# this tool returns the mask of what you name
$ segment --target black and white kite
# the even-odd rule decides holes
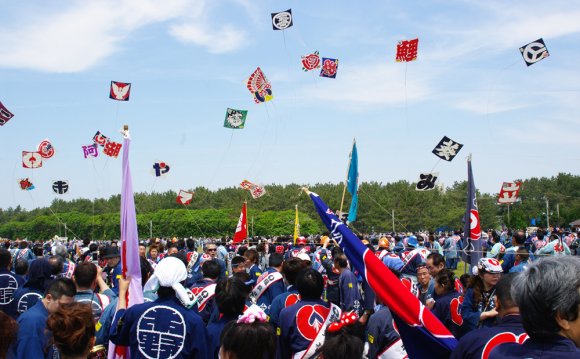
[[[291,9],[288,9],[288,10],[276,13],[271,13],[272,21],[272,25],[274,30],[284,30],[292,26],[293,26],[293,21]]]
[[[431,152],[441,159],[448,161],[452,161],[457,154],[464,145],[452,140],[446,136],[441,140],[438,144]]]
[[[433,173],[421,173],[420,175],[420,179],[416,185],[416,190],[419,191],[426,191],[434,189],[439,175],[438,171]]]
[[[519,49],[527,66],[530,66],[549,56],[549,53],[542,38],[525,45]]]
[[[68,192],[69,186],[68,182],[67,181],[59,180],[53,182],[52,187],[53,191],[58,194],[64,194]]]

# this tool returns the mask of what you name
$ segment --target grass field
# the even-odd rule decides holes
[[[465,273],[467,273],[466,270],[465,265],[466,267],[466,263],[462,261],[460,261],[456,270],[454,270],[455,275],[458,277],[459,277]]]

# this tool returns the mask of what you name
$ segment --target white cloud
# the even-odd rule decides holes
[[[175,25],[170,28],[170,33],[178,39],[184,42],[190,42],[207,48],[210,53],[224,53],[236,50],[246,43],[246,33],[229,25],[224,26],[219,32],[210,32],[207,25],[193,21],[186,24]]]
[[[79,72],[94,66],[104,59],[111,56],[121,48],[124,41],[136,30],[155,23],[170,21],[175,22],[192,21],[199,25],[193,26],[182,25],[181,31],[171,30],[180,40],[188,36],[202,40],[192,42],[207,48],[212,52],[225,52],[233,49],[231,44],[242,40],[243,34],[227,24],[222,31],[215,32],[205,25],[207,14],[204,0],[199,1],[177,0],[100,0],[96,1],[81,0],[72,2],[64,9],[50,10],[46,7],[28,8],[11,17],[18,20],[11,26],[4,26],[0,32],[0,67],[21,68],[52,72]]]
[[[533,105],[533,103],[520,103],[516,100],[503,96],[500,98],[494,98],[499,96],[492,92],[488,96],[488,98],[481,96],[477,98],[470,98],[457,101],[454,106],[459,109],[465,110],[471,112],[482,115],[498,113],[522,109]]]
[[[316,86],[309,86],[300,92],[305,98],[316,101],[320,100],[337,103],[344,107],[358,107],[372,105],[401,105],[407,102],[419,101],[426,98],[432,91],[429,81],[432,75],[422,74],[418,71],[414,71],[413,76],[409,74],[406,81],[406,92],[405,88],[405,72],[403,64],[399,64],[379,62],[373,63],[361,64],[355,67],[351,66],[339,66],[336,79],[329,79],[316,76]],[[327,81],[332,82],[332,86],[325,86]]]
[[[559,6],[557,1],[546,3],[538,3],[524,2],[506,6],[505,1],[474,2],[473,5],[477,7],[472,14],[465,16],[462,22],[449,19],[425,24],[425,30],[435,34],[446,35],[437,37],[448,40],[439,41],[437,46],[425,51],[425,59],[437,61],[461,61],[462,58],[469,59],[471,54],[478,56],[488,57],[493,53],[511,50],[516,53],[520,47],[539,38],[552,39],[580,32],[580,8],[569,3]],[[546,47],[550,48],[549,41]]]

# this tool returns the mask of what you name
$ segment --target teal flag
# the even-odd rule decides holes
[[[356,142],[354,142],[350,157],[350,163],[348,175],[347,189],[352,196],[352,199],[349,211],[348,218],[348,222],[353,222],[357,219],[358,199],[358,157],[357,153]]]

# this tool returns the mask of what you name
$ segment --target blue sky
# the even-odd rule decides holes
[[[371,1],[357,2],[311,1],[129,0],[0,2],[0,100],[16,116],[0,130],[0,208],[47,206],[56,196],[50,186],[54,180],[69,180],[70,190],[62,199],[108,197],[121,191],[121,158],[83,159],[81,146],[89,144],[96,130],[121,142],[120,128],[127,123],[132,132],[131,162],[135,192],[175,190],[204,186],[212,189],[235,186],[245,179],[265,184],[336,182],[344,180],[353,136],[357,139],[360,181],[417,181],[420,172],[428,172],[435,166],[443,185],[466,179],[465,157],[472,152],[476,186],[482,191],[497,193],[503,181],[568,172],[579,174],[580,74],[577,63],[580,53],[580,3],[573,1]],[[340,61],[336,80],[324,78],[301,70],[300,57],[314,51]],[[243,81],[260,65],[272,85],[274,100],[265,104],[255,104]],[[53,142],[57,154],[38,170],[21,168],[21,150],[32,150],[47,136]],[[517,48],[543,37],[551,56],[527,68]],[[438,161],[431,151],[444,134],[465,145],[453,162]],[[419,60],[407,64],[394,62],[397,41],[419,37]],[[249,110],[245,129],[233,131],[222,127],[227,107]],[[132,82],[131,101],[121,103],[108,99],[109,81]],[[294,14],[294,26],[284,31],[272,31],[270,13],[290,9]],[[157,179],[149,172],[155,161],[163,161],[172,166],[167,178]],[[29,192],[19,190],[17,180],[26,177],[33,179],[36,189]]]

